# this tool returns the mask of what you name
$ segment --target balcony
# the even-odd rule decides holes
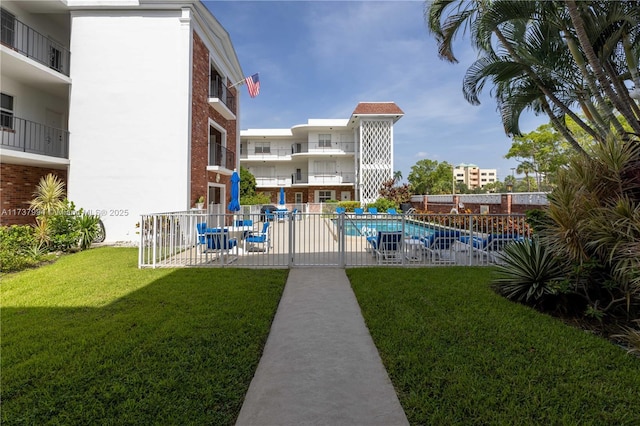
[[[209,97],[208,101],[210,105],[226,119],[229,120],[236,120],[236,104],[235,97],[227,88],[223,80],[218,76],[210,80]]]
[[[347,142],[333,143],[329,146],[324,146],[318,143],[304,143],[294,143],[289,146],[252,146],[247,153],[246,145],[242,145],[241,159],[252,160],[275,161],[290,160],[294,157],[319,156],[352,156],[355,151],[355,142]]]
[[[2,28],[0,42],[5,46],[12,50],[68,77],[70,65],[70,52],[59,43],[45,36],[3,11],[2,14]]]
[[[223,174],[228,174],[230,175],[236,166],[235,152],[228,149],[220,144],[215,144],[210,146],[209,155],[209,164],[206,170],[212,171],[216,171]]]
[[[300,154],[319,154],[324,155],[329,154],[333,155],[338,154],[353,154],[355,151],[355,142],[326,142],[322,143],[316,142],[311,143],[295,143],[291,145],[291,155]]]
[[[293,174],[286,176],[255,176],[257,187],[305,186],[320,185],[345,185],[352,186],[355,182],[355,173],[351,172],[336,172],[332,173],[320,172],[312,172],[310,175],[305,173]]]
[[[51,127],[35,122],[3,113],[0,117],[0,123],[1,147],[5,149],[60,158],[69,159],[69,131]]]

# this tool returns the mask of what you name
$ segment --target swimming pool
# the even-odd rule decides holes
[[[402,220],[376,219],[351,219],[347,218],[344,222],[344,227],[345,235],[350,236],[374,236],[380,231],[402,231]],[[404,228],[404,234],[407,236],[427,236],[435,233],[434,229],[426,225],[409,221],[405,221]]]

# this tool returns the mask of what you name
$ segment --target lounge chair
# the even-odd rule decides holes
[[[367,237],[367,241],[371,246],[373,255],[377,258],[377,264],[388,263],[398,263],[402,262],[403,254],[403,244],[404,236],[401,231],[394,231],[390,232],[386,231],[379,231],[376,237]]]
[[[358,215],[362,215],[364,213],[364,209],[362,208],[355,208],[354,211],[355,214]]]
[[[346,212],[346,208],[342,207],[337,207],[335,210],[336,214],[344,214]]]
[[[378,212],[377,208],[373,207],[369,207],[368,209],[368,213],[374,215],[378,214]]]
[[[255,251],[268,252],[270,247],[271,243],[269,236],[270,222],[266,221],[263,225],[262,232],[252,232],[248,233],[244,239],[244,252]],[[261,244],[262,248],[258,250],[256,246]]]
[[[388,214],[394,214],[392,215],[398,214],[395,208],[390,208],[386,210]]]
[[[425,244],[425,251],[430,254],[433,262],[452,263],[456,261],[452,253],[456,242],[459,241],[460,232],[456,230],[440,230],[435,232],[427,237],[422,237]]]
[[[504,234],[489,234],[485,238],[478,236],[463,236],[459,237],[460,242],[463,244],[475,254],[479,254],[482,258],[486,258],[488,262],[498,263],[500,258],[500,254],[507,244],[517,241],[522,241],[525,239],[517,234],[509,233]]]

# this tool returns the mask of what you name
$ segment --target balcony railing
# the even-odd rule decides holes
[[[236,107],[235,96],[229,91],[224,82],[220,77],[216,76],[210,80],[209,98],[217,98],[221,100],[234,115],[236,112]]]
[[[6,114],[2,114],[0,118],[0,123],[1,145],[3,149],[8,149],[37,154],[69,159],[69,133],[68,131],[52,127]]]
[[[308,153],[321,152],[323,153],[329,151],[333,152],[338,151],[346,153],[353,153],[355,150],[355,142],[326,142],[322,143],[316,142],[310,143],[295,143],[291,145],[291,154]]]
[[[69,77],[70,59],[70,52],[59,43],[41,34],[27,25],[7,14],[3,10],[2,15],[2,28],[0,42],[4,45],[38,62]]]
[[[312,184],[335,185],[355,183],[355,173],[351,172],[337,172],[333,173],[315,172],[308,174],[306,172],[300,174],[294,173],[288,176],[287,175],[277,176],[255,176],[257,186],[264,187],[273,187],[286,186],[298,184]]]
[[[235,152],[228,149],[220,144],[215,144],[210,147],[209,158],[209,166],[217,166],[225,168],[232,171],[235,167]]]
[[[322,145],[318,143],[295,143],[290,146],[273,146],[265,147],[261,146],[257,147],[250,147],[248,152],[245,144],[242,148],[241,158],[246,159],[251,158],[255,159],[259,158],[274,159],[282,159],[285,157],[289,157],[295,154],[315,154],[328,155],[351,154],[355,152],[355,142],[336,142],[329,145]]]

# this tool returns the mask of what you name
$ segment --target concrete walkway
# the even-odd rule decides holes
[[[327,268],[319,269],[291,269],[260,363],[247,394],[236,424],[265,426],[278,425],[408,425],[407,419],[371,338],[344,270]]]

